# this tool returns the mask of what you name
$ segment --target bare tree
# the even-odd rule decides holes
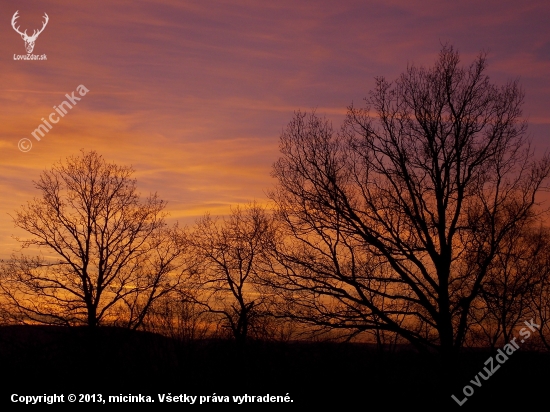
[[[198,222],[192,237],[192,242],[196,257],[202,260],[203,264],[198,278],[202,292],[198,302],[210,312],[218,315],[222,327],[229,329],[233,337],[240,343],[245,342],[250,335],[259,331],[265,316],[265,297],[262,292],[259,273],[262,261],[268,257],[267,252],[271,246],[273,235],[272,219],[265,209],[254,203],[243,208],[237,207],[233,209],[230,216],[226,218],[216,219],[207,214]]]
[[[479,329],[485,337],[489,345],[494,349],[496,345],[508,342],[511,338],[514,329],[533,313],[531,306],[531,297],[540,290],[546,270],[544,262],[548,240],[548,236],[545,230],[540,226],[536,227],[518,225],[507,234],[501,243],[493,261],[488,269],[486,277],[482,284],[479,296],[473,301],[471,313],[474,324],[471,329]],[[481,341],[475,341],[474,345],[479,346]]]
[[[38,256],[15,255],[3,265],[1,287],[11,306],[11,310],[20,320],[56,324],[78,325],[85,324],[92,328],[103,323],[119,323],[131,328],[139,327],[152,302],[174,288],[179,282],[183,263],[181,259],[184,246],[184,233],[177,226],[169,228],[164,221],[165,203],[153,195],[141,201],[136,190],[136,180],[132,178],[133,169],[107,163],[98,153],[92,151],[56,164],[48,171],[44,171],[35,185],[41,195],[18,210],[13,218],[15,225],[25,230],[31,236],[20,240],[23,249],[34,248],[42,253]]]
[[[207,337],[211,334],[212,327],[216,320],[210,312],[204,310],[202,306],[197,304],[201,292],[191,284],[186,282],[176,289],[156,300],[147,314],[144,322],[144,326],[146,330],[164,335],[181,342],[186,342],[203,339]]]
[[[547,227],[540,230],[538,237],[541,247],[537,254],[530,258],[528,264],[532,272],[536,274],[536,286],[530,290],[529,309],[529,313],[540,326],[537,331],[540,341],[539,346],[543,346],[546,350],[550,350],[550,232]]]
[[[420,348],[433,347],[450,354],[462,345],[471,320],[470,305],[480,293],[490,267],[501,245],[517,226],[533,218],[536,195],[550,172],[548,156],[536,162],[525,133],[527,124],[520,118],[524,94],[515,80],[499,88],[490,83],[486,72],[486,58],[482,53],[467,69],[459,66],[459,53],[444,45],[434,66],[428,69],[411,66],[393,84],[379,77],[364,109],[349,107],[347,119],[339,133],[334,132],[329,122],[313,114],[297,113],[281,136],[281,157],[273,167],[279,185],[272,195],[280,214],[295,242],[279,252],[281,286],[305,298],[308,319],[330,326],[358,330],[379,329],[397,333]]]

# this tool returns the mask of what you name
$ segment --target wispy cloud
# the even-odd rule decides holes
[[[296,109],[317,111],[333,120],[336,128],[350,103],[361,104],[378,74],[393,79],[410,64],[431,65],[442,43],[449,42],[461,51],[465,65],[481,50],[489,50],[489,72],[497,84],[519,76],[526,93],[525,112],[533,123],[532,132],[537,142],[543,146],[549,131],[550,37],[545,18],[550,10],[548,2],[474,1],[449,2],[431,1],[280,1],[271,3],[252,1],[148,1],[132,2],[122,1],[71,3],[56,1],[3,2],[0,14],[0,69],[2,74],[0,85],[0,196],[0,258],[9,255],[15,244],[10,235],[17,232],[7,214],[37,194],[31,182],[46,168],[81,149],[94,149],[118,164],[133,165],[142,194],[153,191],[166,200],[173,218],[191,222],[207,210],[225,214],[231,204],[266,199],[266,192],[274,182],[269,175],[272,163],[278,158],[278,136]],[[28,153],[18,152],[17,142],[31,133],[45,116],[81,83],[91,91]],[[14,61],[11,56],[24,53],[23,42],[8,23],[17,9],[22,27],[39,27],[44,11],[51,17],[47,27],[37,40],[34,53],[47,54],[47,62]]]

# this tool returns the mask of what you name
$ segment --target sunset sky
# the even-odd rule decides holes
[[[278,137],[297,109],[315,111],[330,118],[337,129],[349,104],[361,105],[379,75],[393,80],[410,64],[432,66],[443,43],[457,47],[466,66],[481,50],[488,51],[488,74],[497,85],[519,77],[525,92],[524,116],[529,120],[529,132],[539,152],[550,149],[550,3],[546,1],[367,1],[363,0],[269,1],[87,1],[0,1],[0,122],[0,258],[8,257],[18,245],[11,235],[20,235],[9,215],[38,194],[32,183],[44,169],[82,149],[99,151],[107,161],[133,166],[141,194],[155,192],[167,202],[171,218],[190,225],[206,211],[225,215],[230,206],[254,200],[267,201],[266,193],[275,183],[269,173],[279,154]],[[90,91],[38,142],[30,133],[80,84]],[[47,26],[37,39],[33,54],[47,56],[47,61],[14,61],[14,55],[26,55],[23,39],[11,27],[12,16],[18,9],[20,30],[30,34],[42,26],[44,12],[50,17]],[[29,138],[34,146],[26,153],[18,149],[19,140]]]

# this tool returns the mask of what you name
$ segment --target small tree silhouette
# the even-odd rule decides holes
[[[218,315],[222,326],[229,329],[237,342],[244,343],[252,333],[259,332],[265,312],[265,297],[262,291],[259,273],[262,269],[262,261],[269,258],[268,253],[272,245],[274,233],[272,219],[266,210],[257,204],[251,204],[243,208],[235,207],[228,218],[215,219],[208,215],[199,220],[191,241],[195,257],[202,261],[198,277],[202,293],[198,302],[209,311]]]

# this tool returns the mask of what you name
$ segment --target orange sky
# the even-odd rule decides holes
[[[519,77],[526,94],[524,111],[530,122],[529,131],[540,151],[550,147],[550,4],[546,1],[323,1],[118,1],[75,2],[63,1],[0,1],[0,119],[2,126],[0,145],[0,258],[5,258],[18,246],[12,235],[22,234],[14,228],[9,214],[37,194],[32,183],[46,167],[82,149],[95,149],[109,161],[134,167],[139,188],[144,195],[155,190],[167,202],[172,218],[190,224],[207,210],[215,214],[227,213],[230,205],[254,200],[265,201],[267,191],[275,183],[269,175],[272,163],[278,158],[278,136],[297,109],[315,109],[338,125],[349,103],[360,104],[379,74],[393,79],[411,63],[431,66],[443,42],[448,42],[460,50],[464,64],[470,62],[481,49],[489,51],[488,73],[496,84]],[[38,143],[30,134],[46,116],[81,84],[90,90]],[[12,55],[26,54],[23,41],[11,26],[12,15],[19,9],[18,25],[29,34],[41,27],[44,11],[49,15],[49,23],[37,39],[33,54],[47,54],[47,61],[18,61]],[[31,138],[34,147],[26,154],[17,149],[21,138]]]

